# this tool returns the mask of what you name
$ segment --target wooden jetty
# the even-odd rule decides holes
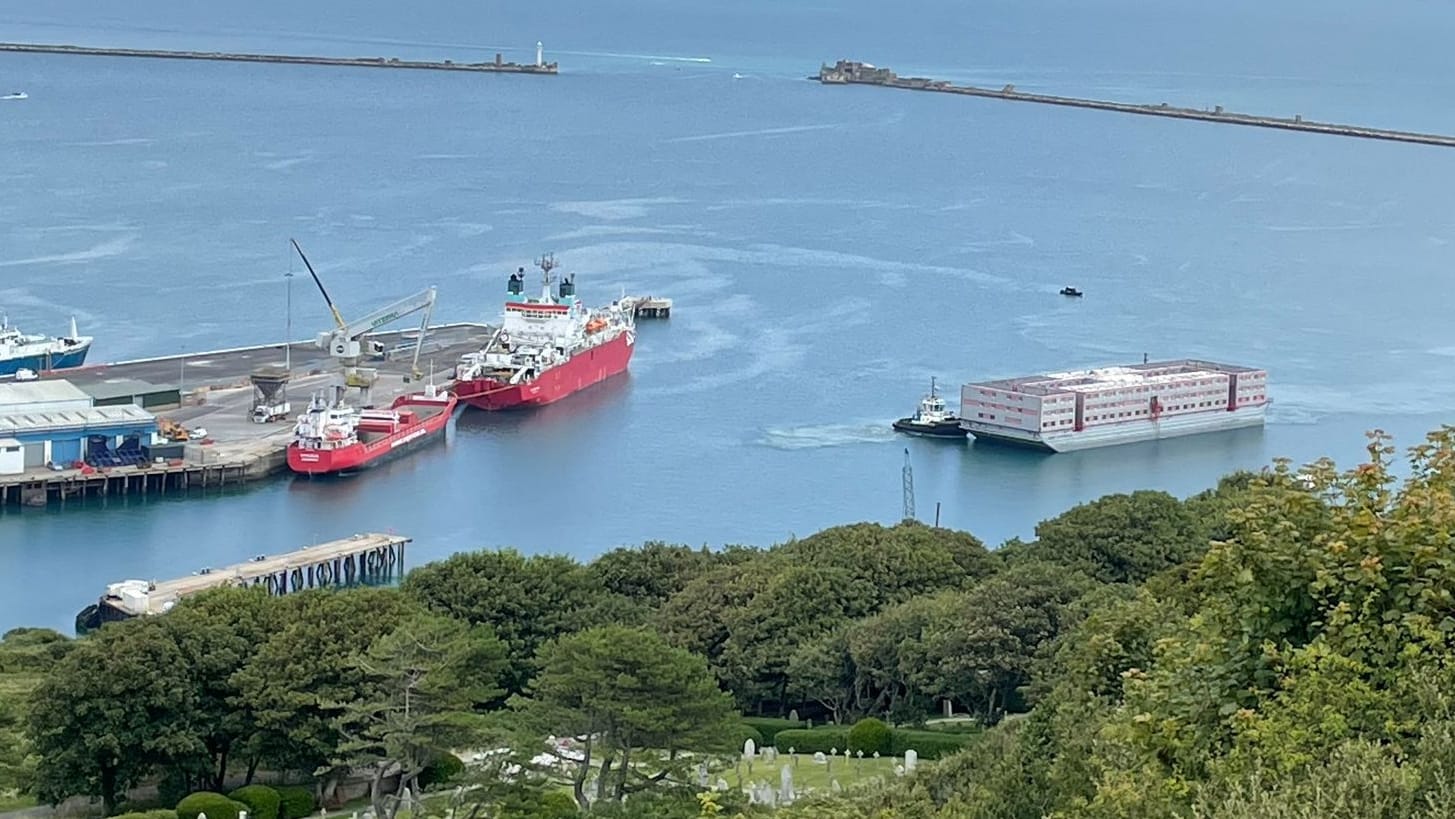
[[[1285,118],[1229,112],[1218,106],[1211,110],[1176,107],[1167,104],[1138,104],[1022,92],[1009,85],[996,89],[953,84],[948,81],[919,77],[900,77],[892,70],[856,61],[840,60],[834,66],[823,65],[816,79],[827,85],[853,84],[964,95],[1003,100],[1016,101],[1226,124],[1266,128],[1455,148],[1455,136],[1384,129],[1365,126],[1327,123],[1304,119],[1301,115]]]
[[[412,538],[395,534],[365,533],[272,556],[260,555],[246,562],[216,569],[204,568],[191,575],[166,581],[128,580],[110,584],[97,603],[84,609],[76,618],[77,632],[89,631],[106,622],[166,613],[185,597],[212,589],[226,587],[263,587],[273,596],[310,589],[384,582],[403,575],[405,548]]]
[[[496,53],[493,62],[462,63],[449,60],[403,60],[396,58],[368,57],[338,57],[219,52],[180,51],[148,49],[110,48],[58,44],[0,43],[0,52],[12,52],[171,59],[358,67],[555,75],[558,71],[557,63],[540,60],[539,43],[537,62],[524,64],[504,61],[500,53]]]

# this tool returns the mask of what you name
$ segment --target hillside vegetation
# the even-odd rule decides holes
[[[166,616],[110,625],[82,641],[42,632],[11,632],[0,645],[0,672],[34,696],[0,699],[0,788],[21,788],[53,803],[72,795],[95,796],[110,814],[125,809],[129,788],[156,782],[165,808],[183,799],[275,804],[266,790],[225,791],[265,769],[311,779],[324,800],[345,770],[369,772],[376,816],[453,811],[454,817],[780,815],[784,817],[1445,817],[1455,765],[1450,638],[1455,634],[1455,431],[1444,429],[1410,454],[1407,478],[1396,479],[1387,440],[1373,436],[1367,462],[1341,473],[1329,462],[1238,474],[1186,501],[1156,491],[1107,496],[1038,525],[1035,539],[989,551],[971,535],[914,524],[841,526],[770,548],[695,549],[658,543],[610,552],[590,563],[504,550],[464,553],[413,571],[400,588],[307,593],[274,599],[253,591],[223,590],[192,598]],[[744,739],[785,752],[862,750],[872,776],[843,792],[820,787],[785,808],[746,804],[741,747]],[[909,775],[869,756],[901,756],[913,747],[927,762]],[[426,802],[403,803],[386,784],[396,775]],[[707,768],[733,786],[710,795],[699,784]],[[948,710],[974,724],[933,722]]]

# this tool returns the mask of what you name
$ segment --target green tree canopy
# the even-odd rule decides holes
[[[1157,573],[1182,563],[1206,551],[1211,530],[1210,523],[1174,497],[1164,492],[1143,490],[1127,494],[1113,494],[1076,507],[1036,526],[1036,543],[1022,550],[1028,557],[1065,564],[1107,583],[1140,583]]]
[[[239,702],[240,693],[235,676],[279,625],[279,606],[261,589],[222,588],[185,600],[158,622],[180,651],[182,660],[174,670],[178,682],[192,687],[192,729],[200,736],[205,755],[176,760],[172,775],[178,779],[183,793],[199,790],[223,791],[228,768],[237,751],[247,760],[249,783],[259,761],[255,749],[247,747],[257,728],[251,710]]]
[[[598,577],[566,556],[551,555],[527,557],[512,549],[457,554],[446,560],[417,568],[408,575],[403,584],[404,593],[434,612],[472,623],[489,626],[507,648],[510,664],[503,681],[508,692],[520,691],[533,671],[531,660],[538,648],[548,640],[598,622],[616,619],[608,614],[620,611]]]
[[[176,683],[175,676],[186,661],[159,619],[112,624],[88,639],[80,641],[49,672],[32,697],[28,734],[41,760],[36,773],[36,795],[52,805],[76,793],[100,798],[108,815],[114,813],[124,792],[159,767],[206,753],[197,734],[191,731],[198,705],[194,688]]]
[[[670,778],[683,784],[682,751],[720,747],[730,735],[734,716],[730,698],[720,691],[702,658],[669,645],[652,630],[603,625],[563,637],[543,646],[539,656],[540,672],[530,683],[529,696],[513,698],[512,705],[524,734],[540,742],[545,736],[582,738],[578,756],[551,745],[546,749],[574,768],[573,791],[582,809],[588,806],[587,776],[596,765],[596,798],[619,801],[628,794],[643,790]]]
[[[277,770],[312,772],[331,766],[343,741],[336,723],[342,711],[340,704],[355,700],[364,682],[362,672],[351,660],[358,648],[369,645],[419,609],[392,589],[309,590],[275,600],[282,625],[267,638],[233,680],[238,689],[237,706],[249,710],[256,729],[249,749]]]
[[[726,559],[704,548],[695,550],[685,546],[652,541],[639,547],[614,549],[599,556],[586,567],[606,590],[655,609],[690,582],[713,567],[725,563]]]
[[[417,614],[402,620],[393,630],[377,638],[367,650],[351,658],[350,665],[361,681],[355,698],[336,704],[341,714],[336,724],[346,740],[342,745],[340,762],[368,764],[373,770],[370,795],[376,817],[392,819],[401,803],[387,798],[381,787],[384,777],[397,768],[401,784],[419,793],[419,776],[433,760],[480,739],[485,731],[480,711],[504,692],[496,683],[507,666],[504,647],[487,626],[474,626],[435,615]]]

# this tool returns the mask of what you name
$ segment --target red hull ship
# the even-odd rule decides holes
[[[562,278],[554,296],[551,289],[554,260],[548,256],[539,261],[545,283],[540,298],[524,298],[524,269],[510,276],[502,327],[481,351],[464,355],[457,367],[452,392],[469,406],[491,411],[546,405],[627,370],[635,345],[635,329],[630,312],[617,303],[592,311],[576,299],[574,277]]]
[[[320,396],[315,396],[306,413],[299,417],[295,430],[295,439],[286,450],[288,466],[295,473],[317,475],[355,472],[379,464],[417,448],[442,434],[459,400],[449,392],[436,391],[431,383],[424,393],[401,396],[386,410],[358,409],[336,400],[331,404]]]

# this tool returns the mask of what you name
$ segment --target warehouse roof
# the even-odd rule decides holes
[[[20,404],[77,400],[91,400],[90,396],[67,380],[46,380],[39,381],[0,383],[0,405]]]
[[[113,426],[149,426],[155,424],[155,416],[134,405],[121,405],[106,407],[93,407],[82,410],[0,414],[0,436],[44,432],[56,430]]]
[[[82,383],[80,389],[88,396],[98,400],[154,394],[164,392],[174,392],[178,390],[177,385],[159,385],[135,379],[125,378],[114,378],[100,381]]]

